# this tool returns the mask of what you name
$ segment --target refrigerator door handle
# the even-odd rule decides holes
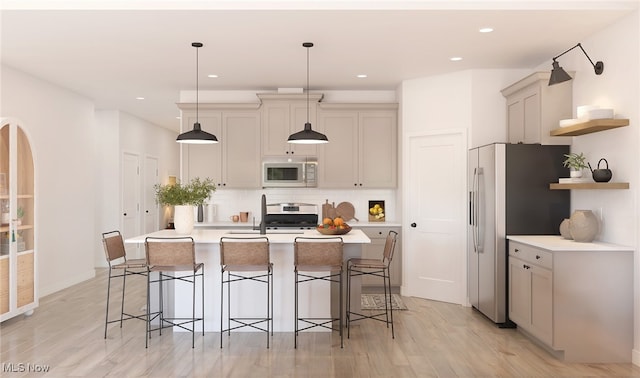
[[[475,229],[476,233],[475,238],[476,242],[476,249],[478,253],[483,253],[483,247],[480,236],[482,235],[481,231],[482,219],[480,211],[481,204],[480,203],[481,200],[480,195],[480,184],[481,177],[479,177],[483,174],[483,170],[480,166],[477,169],[475,181],[476,188],[475,189],[476,194],[475,203]]]
[[[471,201],[470,212],[471,217],[470,221],[472,229],[472,235],[474,252],[476,253],[478,252],[477,237],[477,218],[476,197],[477,193],[476,189],[477,181],[477,168],[474,168],[472,188],[471,195],[470,193]]]

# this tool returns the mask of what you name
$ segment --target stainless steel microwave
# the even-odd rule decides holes
[[[264,188],[275,187],[317,187],[317,160],[304,159],[284,158],[278,159],[263,161],[262,166],[262,185]]]

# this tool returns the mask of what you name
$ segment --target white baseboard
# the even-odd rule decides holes
[[[41,298],[74,285],[87,280],[95,277],[95,269],[91,269],[86,271],[72,277],[69,277],[63,281],[56,282],[55,285],[50,285],[46,287],[40,286],[39,291],[39,297]]]

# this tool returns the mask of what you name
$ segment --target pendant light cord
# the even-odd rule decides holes
[[[198,74],[199,70],[199,48],[200,47],[196,46],[196,123],[199,123],[199,95]]]
[[[309,53],[310,47],[311,46],[307,47],[307,123],[309,123],[309,116],[310,118],[309,112],[310,114],[309,107],[309,73],[310,69],[309,62]]]

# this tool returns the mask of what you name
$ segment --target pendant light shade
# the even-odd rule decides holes
[[[290,135],[287,142],[294,144],[317,144],[328,143],[327,137],[323,134],[316,131],[312,130],[312,126],[309,119],[309,111],[310,107],[309,100],[309,50],[314,44],[310,42],[306,42],[301,45],[307,49],[307,86],[306,90],[307,96],[307,121],[304,126],[303,130]]]
[[[193,42],[192,46],[196,48],[196,122],[195,122],[192,130],[179,134],[176,140],[178,143],[193,144],[211,144],[218,143],[218,140],[215,135],[202,130],[199,122],[198,105],[199,100],[198,95],[199,90],[198,85],[198,49],[204,45],[199,42]]]
[[[561,67],[557,61],[558,58],[579,46],[593,67],[596,75],[601,75],[604,69],[604,65],[602,61],[598,61],[594,64],[580,43],[578,44],[565,51],[559,55],[553,58],[552,69],[548,85],[550,86],[556,84],[567,81],[572,79],[570,75]]]

